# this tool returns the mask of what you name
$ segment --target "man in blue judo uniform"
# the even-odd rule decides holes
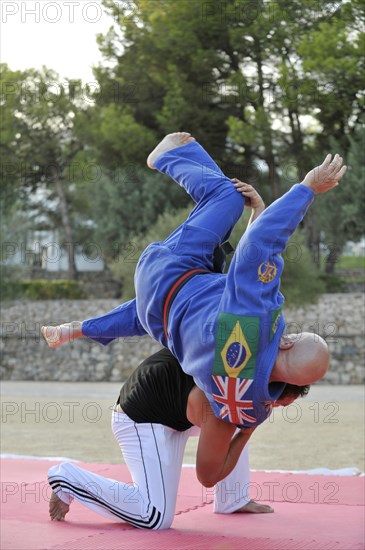
[[[213,257],[215,249],[226,241],[243,211],[245,201],[244,196],[249,197],[252,188],[243,183],[234,186],[200,145],[187,133],[178,132],[165,137],[148,158],[148,166],[168,175],[186,190],[196,203],[187,220],[164,241],[150,244],[140,257],[135,274],[136,298],[120,306],[108,314],[82,323],[82,334],[105,344],[117,337],[150,335],[173,353],[186,373],[193,377],[197,387],[197,408],[204,409],[207,422],[212,417],[212,429],[203,430],[200,439],[205,450],[201,457],[202,465],[210,464],[210,475],[201,474],[206,485],[210,486],[226,475],[254,428],[269,417],[273,405],[283,392],[286,383],[303,387],[322,378],[330,365],[327,344],[318,335],[304,333],[282,337],[285,327],[282,307],[284,299],[280,291],[280,276],[284,266],[281,252],[307,211],[316,193],[326,192],[336,186],[346,171],[341,157],[328,155],[322,164],[308,173],[301,184],[297,184],[260,214],[250,225],[242,237],[235,252],[227,275],[213,272]],[[210,455],[220,452],[212,441],[212,433],[219,437],[223,458],[212,465]],[[236,426],[243,429],[232,439]]]

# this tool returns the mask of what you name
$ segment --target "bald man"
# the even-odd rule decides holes
[[[118,327],[118,336],[149,335],[171,350],[185,372],[193,377],[196,387],[191,402],[194,410],[199,410],[208,403],[212,411],[201,430],[197,461],[198,476],[203,485],[211,487],[231,472],[242,450],[255,428],[269,417],[274,402],[282,395],[286,383],[301,386],[317,381],[324,376],[329,366],[329,353],[325,340],[311,333],[283,336],[285,325],[282,309],[284,299],[280,291],[280,277],[284,264],[281,254],[287,242],[305,215],[316,194],[326,192],[338,185],[346,170],[341,157],[328,155],[322,164],[309,172],[301,183],[297,184],[260,214],[250,225],[240,240],[227,275],[213,272],[213,251],[227,239],[243,211],[245,201],[253,192],[252,187],[240,182],[233,184],[189,133],[178,132],[167,135],[148,157],[148,166],[168,175],[186,190],[196,203],[187,220],[163,242],[153,243],[142,254],[135,272],[136,299],[128,302],[102,317],[104,327]],[[98,340],[99,330],[97,318],[82,323],[82,334]],[[111,331],[109,341],[116,337]],[[236,426],[241,429],[235,436]]]

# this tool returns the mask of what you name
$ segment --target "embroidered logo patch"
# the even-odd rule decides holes
[[[271,313],[271,324],[270,341],[272,340],[277,330],[281,313],[281,308],[274,310]]]
[[[264,262],[262,263],[261,263],[258,269],[258,274],[259,280],[265,283],[268,283],[272,281],[275,277],[277,273],[277,266],[273,263],[268,262]]]
[[[213,374],[235,378],[253,379],[256,365],[256,358],[258,346],[259,328],[259,318],[255,317],[248,317],[224,313],[219,314],[216,336],[216,347]]]

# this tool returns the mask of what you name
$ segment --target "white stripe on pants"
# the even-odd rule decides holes
[[[160,424],[136,423],[123,413],[112,412],[112,429],[122,451],[124,459],[132,477],[133,484],[103,477],[85,470],[72,463],[65,463],[51,467],[48,473],[48,480],[53,490],[61,500],[69,504],[74,498],[99,514],[115,521],[127,522],[139,528],[152,529],[165,529],[171,526],[175,512],[177,493],[185,447],[189,436],[199,435],[199,429],[194,427],[184,432],[180,432]],[[203,502],[207,502],[214,495],[214,511],[218,513],[230,513],[238,509],[248,502],[249,470],[247,449],[245,449],[232,473],[216,485],[214,489],[203,489]]]

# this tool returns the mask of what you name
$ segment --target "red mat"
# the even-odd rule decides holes
[[[223,515],[213,514],[212,507],[213,494],[211,489],[204,489],[196,480],[194,468],[183,468],[175,517],[171,530],[157,532],[143,531],[125,524],[113,523],[85,508],[75,500],[65,522],[52,522],[48,517],[48,500],[51,493],[45,478],[48,468],[58,461],[5,458],[1,460],[2,497],[1,502],[1,550],[172,550],[295,550],[363,550],[365,525],[364,518],[364,477],[356,477],[260,472],[251,472],[251,498],[272,504],[275,514],[239,514]],[[126,467],[122,465],[79,463],[82,467],[114,479],[131,480]]]

